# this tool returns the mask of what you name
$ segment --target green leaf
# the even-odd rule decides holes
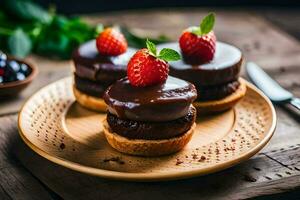
[[[55,58],[66,59],[70,58],[72,50],[72,49],[76,47],[71,45],[70,40],[65,34],[60,33],[60,35],[49,35],[46,37],[42,37],[37,44],[35,51],[37,53],[41,55],[49,56]]]
[[[203,35],[207,34],[213,29],[215,21],[215,17],[214,13],[209,13],[202,21],[200,25],[201,33]]]
[[[121,31],[124,35],[127,40],[129,46],[137,48],[143,48],[147,47],[145,45],[146,38],[133,33],[126,27],[121,27]],[[157,38],[150,38],[148,37],[153,43],[157,45],[157,44],[169,42],[170,40],[169,38],[163,35],[162,35]]]
[[[53,18],[53,19],[50,25],[51,26],[57,30],[63,30],[67,28],[69,21],[65,16],[57,15],[56,14]]]
[[[12,15],[22,20],[31,20],[38,21],[44,23],[48,23],[50,22],[52,18],[48,11],[41,7],[37,4],[28,0],[6,0],[5,2],[5,6],[11,15]]]
[[[97,24],[95,28],[95,34],[96,38],[102,31],[103,33],[104,28],[103,24]]]
[[[68,18],[64,16],[58,15],[54,15],[52,22],[48,24],[44,24],[42,29],[40,33],[36,39],[35,42],[34,52],[38,54],[53,58],[60,59],[69,59],[71,56],[73,50],[78,47],[82,43],[92,39],[95,37],[95,31],[96,27],[92,27],[77,17]]]
[[[146,42],[146,44],[147,48],[152,55],[155,56],[157,55],[157,52],[156,47],[154,43],[147,39]]]
[[[166,61],[174,61],[179,60],[181,59],[180,54],[176,51],[172,49],[168,48],[163,48],[160,52],[158,56],[158,58],[162,59]]]
[[[22,29],[19,28],[14,31],[14,32],[8,39],[8,48],[11,54],[17,57],[22,58],[29,54],[31,51],[32,47],[32,43],[30,39],[27,35]]]

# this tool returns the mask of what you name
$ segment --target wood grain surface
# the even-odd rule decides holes
[[[133,183],[110,181],[93,177],[78,173],[56,165],[42,158],[33,152],[17,137],[16,120],[16,114],[7,117],[4,113],[14,113],[18,111],[23,101],[40,87],[64,76],[70,74],[68,62],[60,62],[32,56],[30,60],[36,63],[40,70],[40,76],[18,99],[1,102],[0,109],[1,116],[0,121],[1,151],[4,161],[0,164],[19,170],[19,173],[13,173],[21,182],[15,181],[6,174],[7,167],[1,167],[0,172],[4,177],[0,180],[8,180],[0,184],[1,199],[18,199],[15,191],[9,188],[26,188],[18,190],[20,195],[30,198],[33,194],[25,185],[37,185],[30,188],[36,188],[33,195],[49,198],[43,186],[39,185],[36,177],[59,197],[67,199],[142,199],[164,199],[168,197],[172,199],[186,198],[195,199],[242,199],[289,191],[300,187],[299,165],[300,161],[299,153],[300,149],[300,113],[287,106],[276,107],[278,118],[278,125],[274,136],[268,145],[259,154],[248,161],[228,170],[212,175],[188,180],[163,183]],[[217,37],[222,41],[237,45],[244,52],[246,59],[257,62],[281,84],[300,97],[300,81],[299,76],[300,46],[298,41],[257,15],[253,12],[232,10],[215,10],[218,16],[216,30]],[[120,12],[86,17],[91,23],[103,22],[120,23],[133,27],[135,31],[144,34],[166,34],[175,40],[183,29],[192,24],[198,24],[200,17],[204,16],[207,10],[191,9],[184,10],[165,10]],[[19,164],[11,163],[12,158],[5,158],[3,152],[12,152],[29,171],[24,170]],[[11,143],[9,138],[16,138],[17,143]],[[6,148],[11,145],[14,148]]]
[[[41,184],[39,180],[34,177],[29,171],[25,170],[21,164],[14,158],[13,150],[16,146],[16,142],[20,139],[17,134],[17,129],[15,125],[16,117],[15,115],[0,118],[0,174],[0,200],[11,199],[53,199],[45,187]],[[3,126],[5,123],[5,129]]]

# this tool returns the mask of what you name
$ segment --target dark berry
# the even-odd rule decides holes
[[[17,72],[16,73],[20,71],[20,67],[19,63],[13,60],[11,61],[9,61],[8,65],[15,71],[13,72]]]
[[[5,68],[6,64],[6,61],[2,60],[0,60],[0,68]]]
[[[22,71],[25,72],[28,70],[28,66],[26,64],[22,63],[21,66]]]
[[[17,80],[16,73],[13,68],[9,65],[7,65],[4,70],[4,82],[8,82],[15,81]]]
[[[21,72],[26,76],[27,76],[31,73],[30,69],[26,64],[22,63],[21,66]]]
[[[18,81],[19,80],[20,81],[25,79],[26,78],[24,74],[20,72],[19,71],[16,75]]]
[[[7,55],[1,51],[0,52],[0,63],[2,61],[6,61],[7,59]]]

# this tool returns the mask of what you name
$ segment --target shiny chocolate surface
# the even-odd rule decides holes
[[[115,81],[126,76],[127,63],[132,56],[137,50],[129,47],[125,53],[118,56],[104,56],[99,54],[95,44],[95,40],[92,40],[85,43],[73,52],[72,58],[75,66],[75,73],[79,76],[87,79],[113,83]]]
[[[137,121],[168,121],[177,119],[187,115],[190,105],[197,97],[197,92],[194,85],[190,83],[180,79],[169,76],[165,83],[155,85],[146,87],[136,87],[132,86],[126,77],[118,81],[107,89],[103,97],[108,106],[109,112],[122,119],[129,119]]]

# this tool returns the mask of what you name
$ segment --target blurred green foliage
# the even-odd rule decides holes
[[[15,56],[22,58],[32,52],[37,54],[54,58],[65,59],[69,59],[74,48],[78,47],[81,43],[94,38],[103,30],[103,25],[92,26],[84,22],[78,17],[66,17],[62,15],[56,14],[55,9],[50,7],[50,9],[46,10],[34,2],[29,0],[4,0],[4,6],[0,7],[0,49],[1,49]],[[121,27],[121,30],[124,34],[128,42],[129,46],[140,48],[144,47],[146,38],[140,37],[134,34],[128,29],[125,27]],[[158,38],[150,38],[156,44],[168,41],[166,37],[163,36]]]

